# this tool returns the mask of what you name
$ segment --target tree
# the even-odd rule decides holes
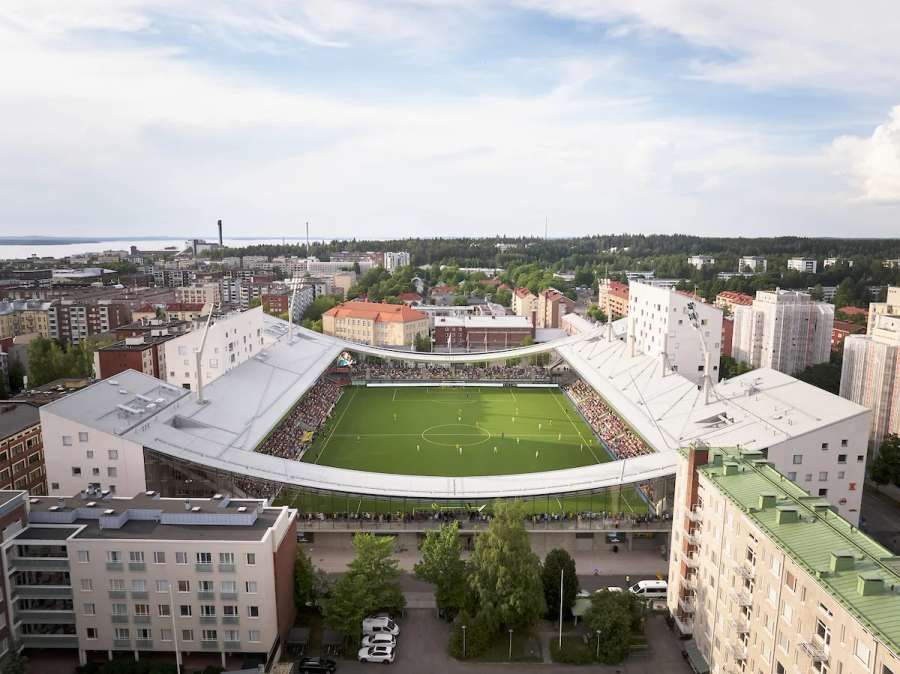
[[[510,291],[504,288],[497,290],[493,297],[494,302],[501,305],[505,307],[509,307],[511,305],[512,295]]]
[[[603,590],[592,595],[591,604],[583,618],[592,635],[599,631],[599,661],[606,664],[619,664],[626,658],[630,650],[632,631],[638,609],[634,595],[629,592],[613,592]]]
[[[427,334],[417,334],[414,339],[414,350],[420,352],[428,352],[432,351],[432,342],[430,336]]]
[[[540,561],[531,548],[529,536],[523,524],[524,508],[520,503],[509,501],[496,501],[493,505],[494,516],[485,532],[477,537],[474,551],[469,561],[467,607],[470,612],[483,619],[495,632],[503,626],[515,629],[529,627],[545,613],[546,607],[540,573]]]
[[[605,323],[607,320],[607,316],[605,312],[596,304],[592,304],[587,311],[587,315],[594,320],[601,323]]]
[[[298,550],[294,567],[294,577],[295,581],[294,594],[295,604],[298,608],[312,602],[316,599],[315,590],[315,571],[310,559],[303,550]]]
[[[892,483],[900,487],[900,436],[892,434],[885,438],[870,465],[870,478],[879,486]]]
[[[414,565],[414,572],[417,578],[433,583],[436,587],[436,597],[438,608],[443,612],[455,612],[462,607],[465,596],[466,581],[465,576],[465,565],[461,557],[462,550],[459,535],[459,523],[455,521],[449,524],[443,524],[439,529],[427,531],[422,547],[422,560]]]
[[[28,382],[30,387],[37,387],[63,376],[64,368],[64,353],[57,342],[44,338],[36,338],[29,343],[27,348],[28,358]]]
[[[546,557],[542,568],[541,575],[548,615],[556,617],[560,604],[560,573],[563,572],[563,610],[566,615],[570,615],[572,606],[579,588],[579,583],[577,577],[575,563],[570,554],[565,550],[557,548],[550,551]]]
[[[721,379],[728,379],[748,372],[752,369],[751,366],[745,363],[736,361],[732,356],[721,355],[719,373]]]
[[[369,612],[374,602],[369,580],[361,575],[347,572],[338,579],[323,606],[325,624],[330,628],[340,633],[352,643],[357,643],[361,630],[362,621]]]
[[[395,537],[375,536],[369,533],[356,533],[353,542],[357,557],[349,564],[348,574],[358,574],[367,580],[372,597],[372,604],[367,607],[369,612],[376,610],[401,611],[405,605],[405,599],[398,582],[400,574],[396,559],[392,558]]]
[[[321,319],[323,313],[336,306],[339,302],[339,298],[333,295],[321,295],[313,300],[313,302],[304,310],[303,318],[314,321]]]
[[[25,674],[28,668],[28,659],[22,655],[18,644],[14,642],[10,642],[6,656],[0,662],[0,674]]]

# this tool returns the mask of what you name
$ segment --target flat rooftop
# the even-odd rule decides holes
[[[23,402],[18,402],[0,401],[0,440],[7,438],[20,432],[40,422],[40,415],[38,407],[29,403]]]
[[[736,451],[711,450],[711,457],[718,452],[722,458],[718,466],[711,462],[697,468],[727,496],[796,563],[805,569],[816,582],[868,630],[889,646],[894,653],[900,653],[900,558],[829,509],[816,509],[824,500],[810,496],[767,463],[759,460],[760,454],[742,455]],[[858,590],[859,576],[869,580],[882,580],[885,584],[880,592],[863,596]],[[830,570],[832,553],[852,555],[852,569],[837,571]],[[798,522],[778,523],[778,512],[786,509],[795,508],[799,515]],[[760,495],[765,493],[775,495],[775,506],[760,508]],[[735,467],[726,475],[726,467],[729,463]]]

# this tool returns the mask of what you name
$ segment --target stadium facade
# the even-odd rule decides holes
[[[678,449],[693,442],[758,450],[802,486],[826,497],[848,520],[857,521],[863,480],[870,411],[772,370],[759,370],[703,390],[666,366],[665,359],[634,352],[621,338],[621,329],[584,323],[566,327],[571,336],[543,344],[486,353],[435,354],[403,352],[356,344],[298,328],[291,331],[287,323],[268,316],[263,320],[267,346],[258,354],[204,387],[203,401],[195,393],[130,370],[41,408],[50,494],[67,496],[82,490],[109,491],[128,496],[153,488],[167,496],[209,495],[231,486],[235,495],[270,495],[285,487],[337,501],[351,496],[390,503],[465,504],[470,508],[497,498],[545,499],[582,495],[590,509],[593,495],[621,491],[624,485],[639,485],[657,512],[670,510]],[[599,394],[652,449],[652,453],[578,468],[512,475],[459,477],[415,476],[355,471],[298,461],[253,451],[300,399],[348,351],[384,359],[459,368],[459,380],[466,380],[466,366],[551,352],[550,369],[562,378],[579,378]]]

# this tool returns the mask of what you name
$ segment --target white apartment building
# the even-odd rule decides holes
[[[854,261],[847,258],[837,257],[831,257],[829,258],[825,258],[823,262],[823,268],[829,268],[834,266],[846,264],[848,267],[853,268]]]
[[[668,606],[681,632],[694,637],[684,645],[695,671],[738,673],[892,674],[900,670],[900,575],[892,553],[835,513],[825,500],[796,486],[767,463],[762,453],[700,447],[689,448],[682,456],[677,474],[669,571]]]
[[[711,266],[715,264],[716,260],[714,257],[705,255],[693,255],[688,257],[687,263],[697,269],[701,269],[705,266]]]
[[[201,360],[201,372],[204,385],[244,362],[260,352],[265,343],[262,328],[263,308],[257,307],[247,311],[230,313],[214,319],[209,328]],[[192,390],[197,390],[197,363],[196,354],[207,331],[204,326],[165,343],[166,382]]]
[[[690,295],[661,287],[655,287],[644,283],[632,282],[629,287],[628,336],[629,346],[644,354],[664,357],[668,367],[699,386],[708,372],[713,384],[717,381],[720,358],[723,313],[719,308],[702,302]]]
[[[812,365],[828,361],[830,357],[834,310],[834,305],[814,301],[807,292],[777,289],[773,291],[758,291],[752,305],[736,307],[734,311],[734,325],[732,347],[732,356],[738,361],[754,367],[767,367],[791,374],[795,374]]]
[[[794,271],[810,273],[816,273],[817,269],[817,263],[816,259],[808,258],[790,258],[787,262],[787,268]]]
[[[748,269],[754,272],[763,272],[767,271],[767,261],[765,257],[759,256],[742,256],[739,261],[739,265],[738,270],[741,271]]]
[[[394,252],[387,251],[383,253],[384,257],[384,263],[383,265],[385,270],[392,273],[402,267],[410,265],[411,259],[410,253],[406,251]]]
[[[177,302],[182,303],[210,304],[211,306],[216,307],[220,305],[222,301],[222,297],[219,283],[213,282],[198,285],[188,286],[180,286],[175,289],[175,295]]]
[[[873,302],[869,304],[869,312],[868,317],[867,332],[871,334],[875,324],[875,316],[884,314],[900,316],[900,287],[892,287],[887,287],[885,302]]]
[[[271,664],[294,621],[293,569],[296,552],[296,511],[286,507],[268,508],[259,499],[235,500],[221,494],[209,499],[162,499],[153,491],[125,499],[84,492],[68,498],[40,497],[27,499],[27,526],[7,533],[2,544],[5,592],[10,599],[17,640],[23,647],[77,649],[80,662],[126,654],[136,659],[174,652],[179,663],[190,653],[194,662],[208,653],[208,663],[234,668],[247,658]]]
[[[840,395],[872,410],[871,446],[876,450],[888,434],[900,432],[900,316],[887,314],[876,314],[868,335],[849,335],[844,341],[844,346]]]

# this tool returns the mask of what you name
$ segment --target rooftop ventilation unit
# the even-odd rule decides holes
[[[220,500],[222,499],[222,495],[221,493],[217,493],[212,496],[213,500]]]
[[[97,503],[95,501],[91,501],[87,503],[86,506],[90,508],[96,507]]]
[[[104,515],[109,516],[116,514],[114,509],[107,509],[105,510],[104,511]]]
[[[145,493],[146,496],[153,496],[155,495],[155,491],[153,490],[149,490],[145,491]]]
[[[121,395],[127,395],[128,393],[129,392],[125,389],[119,389],[118,393]]]
[[[118,386],[118,381],[113,379],[112,379],[108,381],[108,384],[111,386]]]
[[[28,499],[31,504],[35,504],[39,503],[39,499],[35,498]]]
[[[199,506],[195,506],[191,508],[191,512],[200,512],[201,510],[201,508]]]
[[[247,512],[247,507],[245,506],[239,506],[237,510],[237,511],[242,513]]]
[[[49,507],[49,511],[54,512],[56,512],[60,510],[60,506],[55,505]]]

